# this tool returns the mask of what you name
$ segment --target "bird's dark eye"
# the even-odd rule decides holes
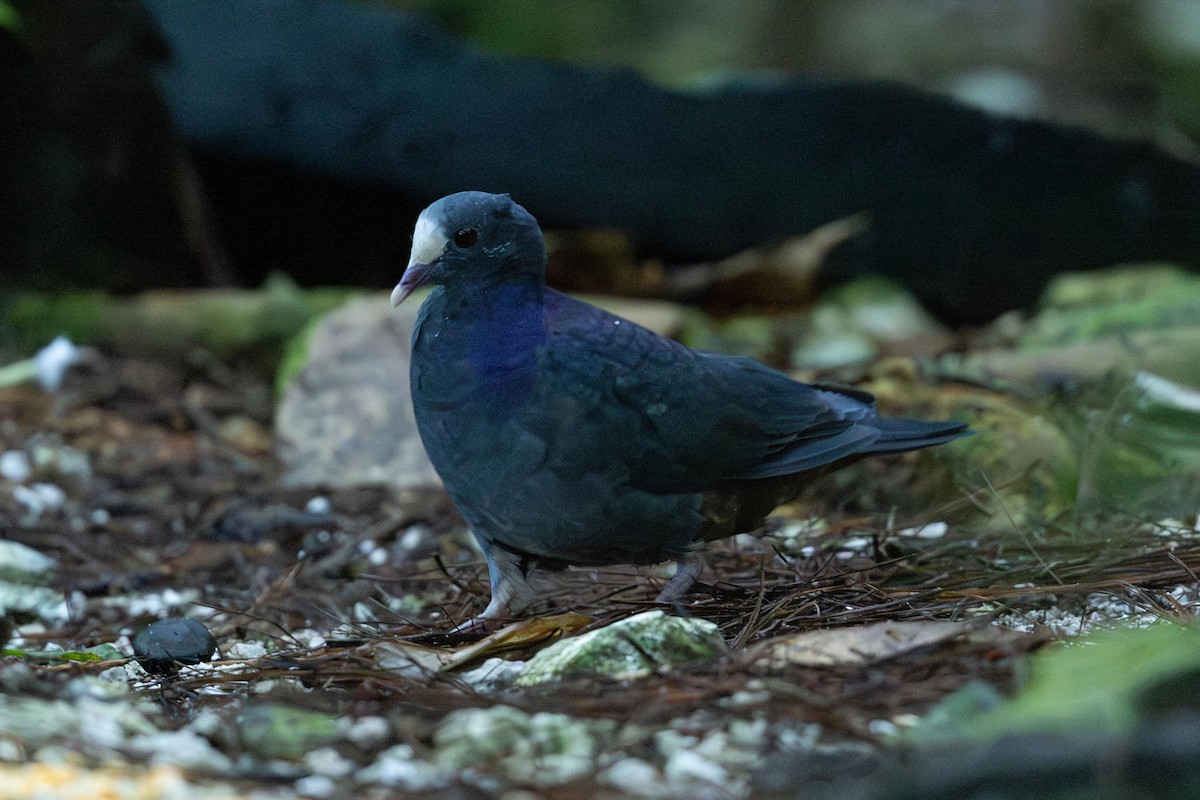
[[[453,239],[455,245],[461,248],[469,248],[475,245],[478,239],[478,232],[475,228],[469,227],[464,227],[455,232]]]

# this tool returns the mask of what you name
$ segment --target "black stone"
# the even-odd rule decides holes
[[[177,664],[196,664],[210,659],[217,647],[216,640],[204,625],[191,618],[169,618],[149,624],[137,634],[133,643],[135,660],[151,674],[168,675],[177,672]]]

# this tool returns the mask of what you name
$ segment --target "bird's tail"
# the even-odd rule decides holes
[[[971,434],[966,423],[952,422],[936,422],[881,417],[872,421],[871,425],[880,431],[880,436],[868,449],[873,453],[888,453],[899,452],[943,444],[965,435]]]

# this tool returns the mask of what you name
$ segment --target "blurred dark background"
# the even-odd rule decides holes
[[[0,10],[0,118],[7,144],[0,152],[0,264],[8,287],[137,289],[154,286],[255,285],[280,270],[304,284],[390,285],[405,257],[412,216],[433,198],[466,187],[511,192],[551,228],[599,228],[626,231],[637,253],[672,265],[711,261],[864,211],[872,227],[832,253],[826,273],[831,281],[875,271],[899,278],[944,320],[983,321],[1005,309],[1029,304],[1053,272],[1152,259],[1200,265],[1200,172],[1195,168],[1200,116],[1200,6],[1183,0],[833,2],[614,1],[414,0],[384,4],[266,0],[1,0]],[[876,82],[881,79],[933,92],[954,102]]]
[[[708,0],[631,0],[603,3],[569,0],[551,5],[528,0],[406,0],[388,5],[427,14],[449,32],[476,41],[489,51],[504,55],[545,57],[593,65],[632,67],[663,85],[686,89],[746,72],[808,73],[827,76],[894,80],[940,92],[998,111],[1087,125],[1113,135],[1148,138],[1189,151],[1192,145],[1179,135],[1200,133],[1200,8],[1186,0],[1015,0],[998,4],[983,0],[813,0],[804,3],[757,0],[734,4]]]

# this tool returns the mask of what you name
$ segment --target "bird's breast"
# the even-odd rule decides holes
[[[546,344],[546,331],[540,304],[522,301],[494,291],[449,295],[431,295],[414,331],[412,358],[414,405],[435,407],[448,414],[495,416],[530,401],[536,392],[541,351]]]

